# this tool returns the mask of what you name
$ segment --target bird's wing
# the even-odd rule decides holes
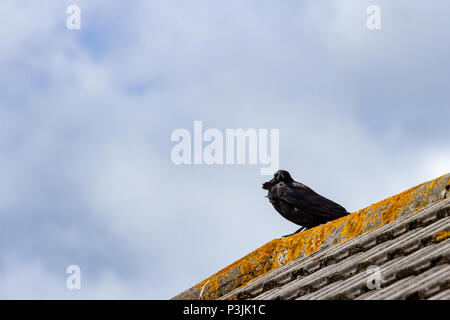
[[[301,209],[312,210],[316,213],[325,213],[328,215],[335,217],[340,217],[346,215],[347,211],[342,206],[318,194],[308,187],[300,183],[293,183],[291,187],[283,183],[278,183],[273,189],[274,196],[293,205],[297,206]]]

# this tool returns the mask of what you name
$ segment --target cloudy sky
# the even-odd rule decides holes
[[[260,175],[260,165],[174,165],[171,160],[171,132],[180,127],[193,132],[193,120],[202,120],[204,129],[280,129],[280,165],[297,180],[354,211],[450,171],[450,142],[448,130],[450,117],[450,47],[449,1],[356,1],[352,0],[308,1],[167,1],[45,0],[39,1],[1,0],[0,13],[0,298],[71,298],[168,299],[278,236],[295,231],[298,227],[280,217],[266,200],[260,184],[270,177]],[[66,289],[66,267],[75,264],[81,267],[81,290]],[[71,30],[66,27],[68,5],[77,4],[81,10],[81,30]],[[368,30],[366,7],[374,4],[381,8],[381,30]]]

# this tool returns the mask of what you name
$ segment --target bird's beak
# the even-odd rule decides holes
[[[271,186],[275,183],[275,179],[271,179],[271,180],[264,183],[263,182],[262,188],[268,190],[269,190]]]

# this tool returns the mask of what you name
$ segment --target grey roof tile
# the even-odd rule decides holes
[[[427,299],[430,300],[450,300],[450,289],[447,289],[443,291]]]
[[[422,299],[430,297],[442,290],[442,288],[446,286],[446,281],[450,281],[449,277],[450,275],[450,264],[444,264],[432,268],[427,271],[416,276],[410,276],[395,283],[385,288],[378,290],[374,290],[359,297],[357,299],[365,300],[384,299],[396,300],[401,299],[405,299],[413,297],[421,298]]]
[[[414,275],[419,274],[428,268],[431,268],[434,264],[449,263],[449,258],[450,238],[445,241],[425,247],[408,256],[396,258],[380,266],[380,269],[382,278],[381,283],[384,288],[403,278]],[[318,291],[300,297],[300,299],[333,299],[338,298],[353,299],[369,290],[367,287],[367,274],[365,270],[339,284],[334,283]]]

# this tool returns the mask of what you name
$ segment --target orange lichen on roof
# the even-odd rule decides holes
[[[255,279],[300,257],[309,255],[321,248],[336,245],[377,228],[393,221],[400,215],[416,211],[431,203],[441,200],[435,195],[450,184],[450,173],[431,181],[424,183],[341,218],[288,237],[273,240],[235,262],[194,286],[191,290],[202,293],[194,297],[183,297],[197,299],[216,299],[229,292],[245,285],[250,281]],[[448,232],[444,234],[439,234],[436,239],[441,239],[448,236]]]
[[[442,231],[437,233],[432,236],[432,241],[435,242],[440,242],[445,240],[450,237],[450,232],[448,231]]]

